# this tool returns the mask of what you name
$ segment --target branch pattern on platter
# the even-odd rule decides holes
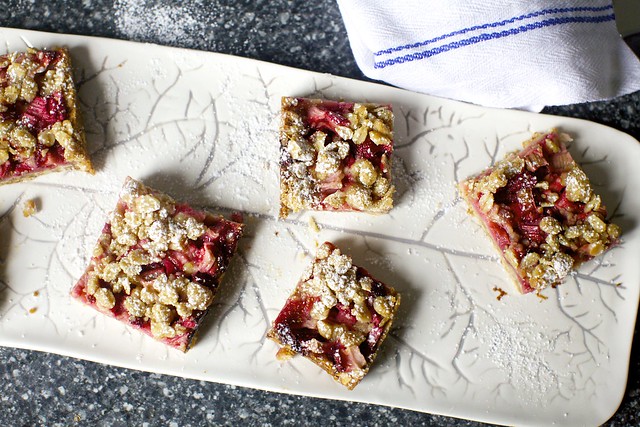
[[[435,102],[422,106],[395,105],[397,134],[393,172],[397,187],[396,208],[387,217],[394,222],[407,222],[407,234],[365,226],[358,222],[319,220],[320,236],[309,231],[308,213],[296,214],[285,220],[277,220],[278,101],[287,82],[262,65],[220,74],[205,88],[194,89],[189,82],[204,73],[215,76],[219,66],[196,61],[155,64],[149,80],[143,74],[123,75],[130,62],[106,55],[96,70],[80,69],[78,74],[80,102],[92,154],[99,171],[93,182],[65,175],[34,181],[20,189],[32,193],[57,192],[70,202],[59,208],[64,220],[31,218],[37,232],[22,224],[20,209],[23,192],[13,194],[11,204],[2,204],[0,231],[14,242],[39,248],[46,255],[33,273],[39,286],[24,288],[0,278],[1,318],[17,310],[28,311],[35,291],[40,293],[41,313],[57,336],[64,340],[73,328],[88,335],[102,327],[100,314],[83,314],[82,320],[70,320],[68,291],[88,261],[88,249],[92,247],[107,213],[111,210],[121,183],[114,178],[129,167],[152,185],[180,199],[220,213],[241,212],[247,221],[246,234],[204,328],[210,357],[234,352],[227,340],[240,324],[246,331],[247,362],[256,370],[265,363],[274,364],[272,348],[266,345],[265,335],[276,312],[298,279],[261,262],[261,244],[270,238],[280,244],[290,266],[308,263],[316,240],[325,234],[347,239],[360,249],[360,257],[391,276],[396,275],[408,294],[429,305],[425,292],[437,301],[440,318],[429,327],[430,345],[416,344],[415,338],[424,332],[408,313],[397,320],[387,340],[381,364],[372,373],[414,399],[445,400],[453,394],[471,397],[487,394],[496,402],[513,402],[513,396],[539,396],[538,406],[546,399],[568,401],[581,394],[592,398],[596,390],[589,374],[600,364],[607,364],[610,354],[601,327],[602,322],[619,322],[614,303],[625,299],[625,287],[616,273],[615,254],[625,250],[623,245],[572,274],[564,285],[545,293],[546,300],[510,295],[497,302],[493,288],[512,289],[480,226],[470,219],[454,185],[469,174],[480,157],[485,166],[494,165],[517,138],[523,140],[533,129],[524,124],[521,129],[475,135],[469,131],[489,113],[460,111]],[[411,257],[422,261],[425,271],[437,271],[437,283],[403,283],[402,269]],[[518,308],[533,303],[556,314],[560,322],[545,326],[529,315],[505,315],[508,303]],[[340,81],[329,76],[316,76],[307,81],[308,94],[330,98],[342,89]],[[577,158],[590,167],[606,164],[608,158],[581,149]],[[449,228],[469,233],[469,245],[449,243],[442,231]],[[0,274],[10,260],[7,247],[0,245]],[[621,194],[615,195],[613,215],[622,219]],[[239,87],[248,88],[246,99],[233,95]],[[297,366],[281,368],[281,372],[299,373]],[[471,271],[488,274],[471,282]],[[146,164],[134,164],[133,159],[150,157]],[[273,286],[279,286],[279,301],[273,295]],[[44,239],[38,234],[45,230],[51,237]],[[515,347],[521,353],[506,356]],[[152,171],[155,161],[162,168]],[[157,357],[172,358],[169,352]],[[134,334],[124,328],[122,335]]]

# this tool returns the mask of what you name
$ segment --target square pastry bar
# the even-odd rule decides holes
[[[76,169],[93,173],[93,168],[87,155],[84,131],[78,115],[76,92],[72,76],[71,62],[68,51],[62,48],[47,50],[30,49],[26,52],[14,52],[0,56],[0,184],[15,182],[47,172],[63,169]]]
[[[116,206],[103,229],[88,267],[71,292],[75,298],[103,313],[119,320],[174,348],[185,351],[190,347],[199,326],[211,306],[221,280],[235,252],[244,225],[205,212],[194,210],[190,206],[176,202],[168,196],[153,190],[131,178],[127,178]]]
[[[594,192],[589,179],[581,167],[574,161],[565,144],[572,140],[568,135],[554,130],[547,133],[537,133],[529,140],[525,142],[523,150],[511,153],[486,171],[461,183],[460,192],[471,208],[471,212],[480,220],[500,251],[506,268],[515,278],[521,292],[540,291],[546,287],[559,285],[571,270],[605,251],[618,242],[621,231],[619,227],[607,220],[607,212],[599,195]]]
[[[315,261],[310,265],[275,320],[267,336],[282,346],[277,357],[283,361],[296,354],[301,354],[316,364],[349,389],[353,389],[368,372],[382,343],[389,331],[400,302],[400,295],[392,288],[375,279],[363,268],[353,265],[350,257],[344,254],[331,243],[325,242],[318,249]]]
[[[281,200],[280,216],[284,218],[291,212],[307,210],[358,211],[373,213],[386,213],[392,208],[394,188],[391,181],[391,157],[393,149],[393,114],[390,106],[364,103],[340,102],[314,99],[282,97],[280,142],[281,148],[280,168]]]

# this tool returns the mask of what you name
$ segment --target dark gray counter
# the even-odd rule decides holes
[[[479,423],[383,407],[291,396],[121,369],[54,355],[0,347],[0,425],[38,425],[55,426],[94,425],[116,426],[135,425],[192,426],[209,424],[216,425],[403,425],[471,426]],[[215,1],[61,0],[34,2],[23,0],[3,0],[0,26],[135,40],[232,54],[317,71],[366,80],[355,64],[336,3],[332,0],[304,1]],[[640,138],[640,92],[606,102],[546,108],[544,112],[587,119],[606,124]],[[612,426],[640,425],[640,344],[636,338],[632,354],[628,387],[621,407],[608,424]]]

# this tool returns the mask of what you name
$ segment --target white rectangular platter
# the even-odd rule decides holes
[[[0,46],[6,51],[57,45],[69,46],[75,65],[81,105],[96,176],[75,172],[46,175],[29,182],[0,187],[0,344],[56,353],[136,369],[281,392],[372,403],[503,424],[598,425],[612,416],[624,393],[639,296],[640,210],[640,145],[630,136],[604,126],[573,119],[482,108],[383,86],[223,55],[96,38],[0,29]],[[224,213],[243,212],[248,228],[195,348],[184,354],[168,348],[69,298],[69,290],[86,267],[91,249],[127,175],[195,206]],[[582,267],[560,287],[543,292],[547,299],[517,294],[480,225],[470,219],[456,192],[456,182],[480,171],[519,145],[533,132],[553,127],[571,133],[576,139],[569,150],[585,169],[624,234],[621,245]],[[393,171],[398,189],[395,208],[386,216],[345,213],[304,213],[278,221],[278,104],[283,94],[390,103],[395,111],[396,150]],[[301,357],[282,364],[275,359],[276,346],[264,336],[320,241],[332,240],[372,274],[402,292],[400,314],[371,372],[354,391],[348,391]],[[22,203],[36,198],[41,211],[26,219],[22,214]],[[307,223],[312,216],[322,229],[316,234]],[[495,287],[508,293],[498,301]]]

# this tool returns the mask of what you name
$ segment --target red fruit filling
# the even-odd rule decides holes
[[[64,148],[57,143],[50,147],[44,147],[38,143],[33,157],[19,161],[16,159],[10,159],[0,166],[0,180],[4,178],[23,175],[29,173],[46,169],[51,169],[67,163],[64,157]]]
[[[289,299],[274,322],[273,328],[279,337],[282,344],[287,346],[296,352],[306,355],[310,354],[309,347],[304,344],[313,338],[321,343],[324,356],[334,363],[338,372],[349,372],[356,365],[344,362],[352,359],[363,360],[368,359],[374,352],[385,329],[379,325],[383,317],[374,312],[370,324],[368,333],[365,341],[359,345],[357,353],[352,349],[347,349],[339,340],[331,341],[323,338],[317,330],[316,321],[310,315],[313,304],[320,299],[318,297],[302,299]],[[349,329],[355,328],[358,321],[352,313],[350,307],[338,304],[330,310],[327,320],[333,324],[345,326]],[[368,308],[373,312],[373,305],[368,302]],[[363,367],[363,363],[356,367]],[[363,325],[358,325],[361,329]]]
[[[384,165],[382,160],[384,155],[390,156],[393,149],[390,144],[382,145],[377,145],[367,138],[364,142],[356,146],[355,155],[352,160],[351,164],[359,158],[368,159],[377,169],[383,169],[387,166]]]
[[[295,351],[301,353],[305,353],[305,349],[302,345],[302,343],[311,339],[322,339],[315,327],[315,322],[311,319],[310,314],[311,308],[318,298],[309,298],[305,299],[289,299],[274,322],[274,329],[281,340],[282,344],[288,346]]]
[[[311,105],[307,112],[307,119],[310,125],[310,130],[319,130],[336,133],[336,126],[346,127],[350,127],[350,122],[345,116],[353,107],[353,103],[343,103],[327,101],[318,105]]]
[[[59,60],[61,56],[58,51],[46,50],[41,50],[36,53],[36,57],[41,66],[45,69],[49,68],[53,65]]]
[[[349,128],[351,123],[345,116],[353,111],[354,103],[345,103],[326,101],[321,104],[310,106],[307,114],[307,118],[310,125],[309,131],[311,136],[317,129],[329,134],[325,139],[325,146],[334,141],[342,138],[336,128],[338,127]],[[368,136],[361,144],[351,144],[350,154],[346,158],[342,160],[342,169],[349,167],[358,159],[366,159],[370,161],[376,169],[380,169],[383,167],[382,160],[382,155],[385,154],[389,157],[393,150],[392,144],[376,145]],[[354,177],[350,176],[349,181],[358,181]]]
[[[18,121],[18,123],[27,127],[31,133],[36,136],[42,131],[55,123],[64,121],[67,117],[67,110],[61,92],[56,92],[51,95],[44,97],[37,97],[28,105]]]
[[[331,322],[344,325],[352,328],[356,325],[357,321],[356,317],[352,314],[351,307],[338,303],[333,307],[331,308],[327,319]]]

